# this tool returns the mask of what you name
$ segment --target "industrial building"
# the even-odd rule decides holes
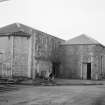
[[[60,59],[61,63],[59,73],[60,77],[65,78],[82,79],[91,79],[96,80],[104,78],[105,74],[105,46],[102,45],[102,44],[95,40],[91,38],[86,35],[81,35],[77,37],[76,37],[65,42],[64,44],[60,45],[61,55],[59,56],[62,56],[61,61]]]
[[[54,64],[55,65],[59,62],[58,55],[58,50],[57,52],[59,45],[65,40],[60,39],[45,33],[22,24],[18,23],[14,23],[1,28],[0,29],[0,76],[5,77],[16,77],[21,76],[30,78],[35,79],[35,78],[37,74],[40,76],[44,76],[48,73],[50,73],[52,72],[52,68],[54,68]]]
[[[25,25],[18,23],[14,23],[1,28],[0,29],[0,77],[26,77],[34,79],[38,76],[42,76],[43,77],[51,73],[53,73],[55,77],[60,78],[81,79],[91,79],[95,80],[102,79],[105,77],[105,49],[104,45],[103,45],[97,41],[85,35],[81,35],[75,38],[71,39],[67,41],[64,40],[53,36]]]

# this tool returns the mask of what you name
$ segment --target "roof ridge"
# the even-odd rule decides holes
[[[21,26],[21,24],[19,23],[13,23],[16,24],[17,28],[20,28]]]
[[[35,29],[35,28],[22,23],[17,22],[13,22],[15,23],[5,25],[5,26],[0,27],[0,34],[3,35],[7,35],[8,32],[8,34],[20,31],[27,33],[30,35],[31,35],[35,32],[36,32],[39,33],[37,32],[42,33],[47,35],[51,35],[49,36],[53,37],[63,40],[63,39],[56,36],[54,36],[50,34],[45,32],[38,29]],[[64,39],[64,41],[65,41],[65,40]]]
[[[98,41],[92,38],[85,34],[82,34],[78,36],[71,39],[65,42],[67,43],[64,44],[100,44]]]

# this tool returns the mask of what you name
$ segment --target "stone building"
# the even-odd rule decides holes
[[[26,77],[34,79],[37,77],[35,76],[40,76],[44,77],[51,73],[53,73],[56,77],[63,78],[84,79],[95,79],[95,80],[104,78],[105,76],[105,47],[97,41],[85,35],[81,35],[77,37],[67,41],[61,39],[45,33],[27,26],[19,23],[14,23],[1,28],[0,29],[0,77]]]
[[[58,54],[59,45],[65,40],[60,39],[45,33],[22,24],[18,23],[14,23],[1,28],[0,29],[0,76],[12,77],[15,76],[20,76],[32,78],[34,79],[36,76],[36,74],[45,76],[47,73],[52,72],[52,68],[54,70],[55,66],[59,61]],[[55,71],[53,71],[54,72],[55,74]]]
[[[105,46],[104,46],[97,41],[85,35],[81,35],[77,37],[72,39],[65,42],[64,44],[60,45],[60,51],[61,49],[60,54],[61,58],[60,60],[61,62],[59,72],[59,77],[65,78],[82,79],[95,79],[93,80],[102,79],[105,75]]]

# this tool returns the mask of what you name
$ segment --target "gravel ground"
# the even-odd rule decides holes
[[[21,86],[14,86],[19,89],[17,89],[13,91],[10,91],[0,92],[0,105],[105,105],[105,85],[101,85],[87,86],[23,86],[19,85]]]

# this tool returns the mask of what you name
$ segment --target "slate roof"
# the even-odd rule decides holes
[[[72,45],[81,44],[85,45],[90,44],[101,44],[99,42],[88,36],[84,34],[81,35],[76,37],[69,40],[64,43],[66,45]]]

